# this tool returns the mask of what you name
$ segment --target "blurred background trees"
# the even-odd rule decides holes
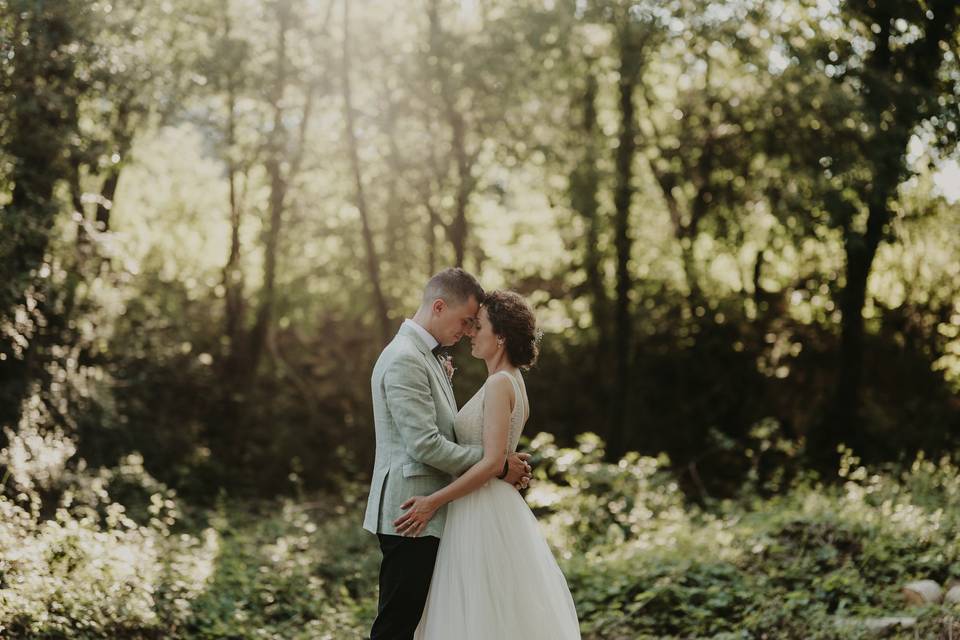
[[[23,434],[24,407],[43,405],[51,428],[78,450],[57,464],[110,465],[136,451],[152,475],[201,501],[224,489],[244,496],[325,487],[369,471],[373,447],[368,375],[383,342],[414,309],[425,278],[445,265],[463,265],[491,288],[514,288],[532,300],[545,332],[541,363],[527,376],[534,412],[529,435],[545,430],[567,445],[583,431],[601,434],[611,461],[629,450],[667,454],[685,489],[694,497],[726,495],[756,468],[757,435],[797,440],[814,468],[833,470],[841,442],[872,462],[954,451],[960,437],[960,169],[957,164],[960,15],[954,3],[690,2],[441,0],[395,4],[370,0],[121,0],[102,2],[0,0],[0,265],[0,391],[4,446]],[[483,382],[484,368],[459,348],[455,386],[461,403]]]

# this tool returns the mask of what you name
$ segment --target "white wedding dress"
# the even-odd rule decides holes
[[[426,605],[414,640],[577,640],[581,638],[575,606],[565,579],[530,509],[518,491],[505,482],[494,478],[475,491],[449,504]],[[458,413],[455,423],[456,438],[462,444],[482,444],[484,385]],[[514,375],[502,370],[512,381],[515,397],[508,443],[510,451],[515,451],[524,425],[527,402],[520,383]]]

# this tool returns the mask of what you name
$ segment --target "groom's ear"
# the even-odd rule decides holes
[[[446,307],[445,301],[441,298],[436,298],[431,307],[434,313],[438,315],[441,314]]]

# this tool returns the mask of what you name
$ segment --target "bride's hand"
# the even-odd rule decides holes
[[[403,503],[400,508],[408,511],[393,523],[398,533],[406,537],[415,537],[419,535],[429,522],[439,507],[429,496],[415,496]]]

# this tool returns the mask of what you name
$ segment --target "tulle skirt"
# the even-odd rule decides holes
[[[519,493],[504,481],[491,480],[486,485],[449,505],[426,606],[414,640],[577,640],[581,639],[575,606],[565,579],[530,509]]]

